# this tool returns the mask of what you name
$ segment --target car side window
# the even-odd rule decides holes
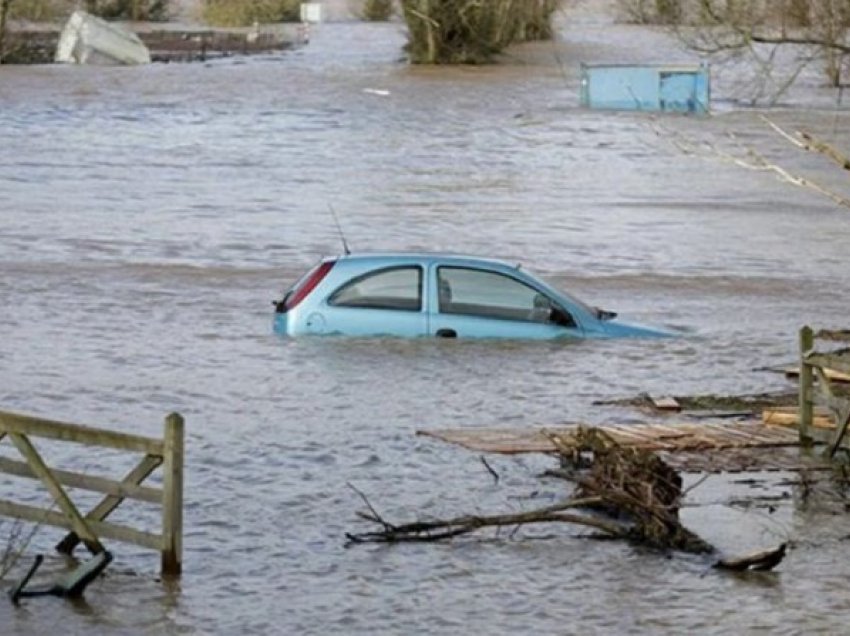
[[[575,326],[575,322],[564,310],[557,306],[545,295],[526,284],[506,275],[489,271],[455,267],[440,267],[437,272],[439,309],[440,313],[467,315],[489,318]]]
[[[411,311],[421,311],[422,303],[422,270],[418,266],[386,268],[385,269],[365,274],[351,280],[332,293],[328,300],[328,305],[341,307],[398,310]]]

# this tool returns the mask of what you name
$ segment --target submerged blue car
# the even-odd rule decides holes
[[[274,331],[282,335],[335,334],[351,336],[541,339],[568,338],[654,337],[671,335],[663,331],[617,321],[615,313],[591,307],[549,285],[515,265],[495,260],[449,255],[411,253],[346,255],[322,260],[300,278],[275,305]]]

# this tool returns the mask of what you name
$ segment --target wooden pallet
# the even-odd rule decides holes
[[[734,472],[776,470],[825,469],[830,463],[801,455],[798,432],[794,429],[766,425],[753,421],[728,423],[610,425],[596,427],[609,435],[621,445],[659,452],[673,467],[686,472]],[[416,433],[479,452],[509,454],[532,453],[554,453],[556,449],[550,437],[557,436],[562,444],[574,444],[578,425],[544,428],[513,429],[495,428],[423,430]]]

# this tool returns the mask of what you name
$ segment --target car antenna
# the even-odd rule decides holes
[[[350,250],[336,213],[334,208],[332,204],[328,203],[328,207],[330,211],[341,239],[344,250],[345,255],[350,255]]]

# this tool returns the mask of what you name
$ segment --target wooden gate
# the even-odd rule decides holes
[[[179,575],[181,571],[182,551],[183,472],[184,450],[184,420],[179,414],[173,413],[166,417],[163,440],[0,411],[0,442],[7,438],[18,451],[25,461],[0,457],[0,473],[40,480],[50,494],[58,511],[51,508],[40,508],[0,499],[0,515],[37,523],[65,528],[71,531],[56,546],[58,551],[70,554],[81,541],[93,554],[103,552],[101,537],[134,544],[161,551],[161,573],[168,575]],[[33,444],[30,438],[43,438],[144,454],[140,462],[120,481],[74,472],[55,469],[48,466]],[[104,521],[126,498],[161,504],[162,522],[160,535],[125,526]],[[63,486],[96,492],[106,495],[97,505],[84,515],[80,513]],[[162,465],[162,489],[143,486],[142,482]]]

